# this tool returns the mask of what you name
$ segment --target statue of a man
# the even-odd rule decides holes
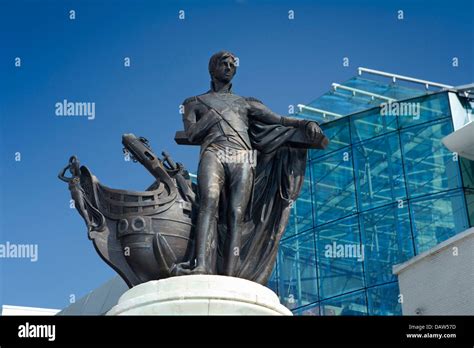
[[[186,134],[190,142],[201,144],[200,161],[197,175],[199,199],[199,209],[195,230],[196,250],[196,264],[193,274],[211,274],[216,272],[211,250],[218,242],[219,234],[214,230],[219,210],[226,210],[226,234],[222,255],[223,263],[220,274],[235,277],[237,272],[247,209],[251,208],[256,166],[252,139],[250,133],[250,128],[253,122],[259,122],[268,125],[278,125],[304,129],[308,139],[314,139],[321,131],[317,123],[299,119],[279,116],[273,112],[257,99],[249,97],[243,97],[233,94],[231,81],[236,72],[236,57],[231,53],[224,50],[213,55],[209,62],[209,72],[211,76],[211,88],[207,93],[186,99],[183,103],[184,107],[184,125]],[[225,207],[219,207],[220,200],[225,192]]]

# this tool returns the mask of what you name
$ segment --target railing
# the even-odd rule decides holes
[[[401,80],[425,85],[425,89],[429,89],[429,86],[433,86],[435,87],[449,89],[453,88],[453,86],[443,84],[425,80],[413,78],[406,76],[395,74],[385,72],[361,67],[358,67],[358,74],[361,75],[364,73],[372,74],[391,78],[394,83],[398,80]]]

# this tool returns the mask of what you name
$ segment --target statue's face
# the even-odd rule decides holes
[[[229,83],[232,79],[234,76],[236,72],[236,68],[234,58],[230,56],[228,56],[221,59],[215,68],[213,72],[213,77],[219,81],[223,82],[224,83]]]

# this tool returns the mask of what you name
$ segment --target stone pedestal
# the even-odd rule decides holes
[[[106,315],[292,315],[291,311],[281,305],[277,296],[272,290],[254,282],[239,278],[213,275],[191,275],[175,277],[156,281],[151,281],[134,287],[123,294],[116,305]]]

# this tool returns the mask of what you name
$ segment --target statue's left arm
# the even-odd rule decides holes
[[[249,113],[249,117],[255,120],[268,124],[280,124],[287,127],[304,128],[306,133],[310,139],[314,138],[317,133],[322,133],[322,132],[317,122],[307,120],[281,116],[273,112],[260,101],[249,96],[246,100],[250,106]]]

